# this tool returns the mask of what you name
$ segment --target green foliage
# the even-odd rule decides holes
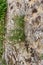
[[[12,31],[13,34],[14,35],[9,38],[13,41],[19,41],[17,42],[22,41],[26,40],[25,39],[24,28],[24,16],[16,16],[14,19],[16,24],[16,28]]]
[[[0,58],[1,58],[3,51],[3,45],[4,33],[4,24],[3,26],[0,22]]]
[[[5,16],[6,8],[6,0],[0,0],[0,21],[3,21]]]
[[[5,16],[7,7],[6,0],[0,0],[0,58],[1,58],[3,51],[3,42],[5,30]]]
[[[2,43],[1,41],[0,46],[0,60],[3,52],[3,48],[1,47],[3,47],[1,43]]]

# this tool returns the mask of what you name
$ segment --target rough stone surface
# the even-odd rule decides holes
[[[40,60],[40,57],[39,57],[41,53],[42,55],[43,51],[43,0],[7,0],[8,4],[7,19],[6,23],[7,33],[5,35],[4,45],[5,51],[4,55],[7,65],[43,65],[43,60]],[[26,38],[25,39],[26,41],[25,42],[21,42],[16,44],[12,44],[14,43],[8,39],[9,35],[10,37],[11,35],[10,31],[14,29],[15,28],[15,24],[14,26],[15,22],[12,20],[14,16],[16,16],[17,14],[18,16],[21,15],[25,15],[24,19],[25,21],[25,34]]]

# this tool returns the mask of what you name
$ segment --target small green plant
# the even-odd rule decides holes
[[[13,30],[12,29],[13,36],[12,36],[9,38],[13,41],[19,41],[17,42],[22,41],[26,40],[25,39],[24,28],[24,16],[16,16],[14,19],[14,20],[16,24],[16,28]]]

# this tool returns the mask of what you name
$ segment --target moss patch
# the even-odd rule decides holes
[[[41,61],[43,58],[43,54],[41,54],[40,57]]]
[[[7,0],[0,0],[0,21],[3,21],[5,16],[6,8],[7,8],[6,1]],[[3,23],[4,23],[5,22],[3,22]]]
[[[3,49],[3,43],[5,30],[5,16],[7,7],[6,0],[0,0],[0,59],[2,57]]]
[[[24,27],[24,16],[15,16],[13,20],[14,20],[16,25],[15,29],[10,32],[14,35],[10,36],[10,40],[15,41],[13,42],[18,41],[16,42],[24,41],[25,40]]]

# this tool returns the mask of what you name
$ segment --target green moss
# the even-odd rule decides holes
[[[24,41],[25,36],[23,30],[19,29],[14,30],[11,32],[13,32],[13,36],[10,37],[11,40],[16,41]]]
[[[43,59],[43,54],[42,55],[41,53],[40,58]]]
[[[23,30],[24,26],[24,16],[15,16],[14,20],[15,20],[16,25],[20,27],[18,28],[22,28]]]
[[[19,42],[20,41],[24,41],[25,40],[24,27],[24,16],[16,16],[14,19],[14,20],[16,24],[16,28],[12,31],[13,35],[14,36],[10,36],[10,40]]]
[[[0,0],[0,21],[3,21],[4,19],[5,14],[6,10],[7,6],[6,8],[7,4],[6,6],[6,0]]]
[[[3,58],[2,63],[2,65],[6,65],[6,62]]]
[[[5,31],[5,19],[6,11],[7,7],[6,0],[0,0],[0,59],[2,57],[3,49],[3,43]]]

